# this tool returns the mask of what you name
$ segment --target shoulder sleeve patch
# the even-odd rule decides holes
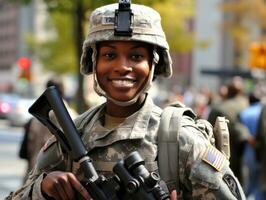
[[[220,172],[223,166],[225,161],[226,161],[226,157],[218,150],[214,147],[210,145],[211,146],[208,146],[203,155],[202,160],[210,165],[215,169]]]
[[[238,200],[242,200],[241,194],[237,182],[233,176],[229,174],[225,174],[223,177],[224,182],[226,183],[232,193]]]

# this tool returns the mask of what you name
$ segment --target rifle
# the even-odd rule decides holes
[[[110,199],[115,200],[130,199],[134,200],[138,199],[155,200],[169,200],[169,194],[163,190],[161,186],[159,185],[160,179],[159,175],[155,172],[149,172],[145,167],[145,163],[137,151],[131,153],[122,160],[119,160],[113,168],[114,176],[108,179],[102,175],[98,175],[89,156],[84,144],[79,135],[73,121],[70,116],[58,91],[54,85],[45,90],[41,96],[37,99],[29,109],[29,113],[36,117],[39,121],[45,125],[57,139],[62,147],[69,155],[72,160],[79,163],[80,167],[84,174],[85,178],[82,183],[94,200],[105,200]],[[59,124],[61,129],[56,126],[49,118],[49,111],[53,111]]]

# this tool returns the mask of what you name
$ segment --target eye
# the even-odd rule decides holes
[[[116,57],[115,56],[115,54],[113,53],[106,53],[104,56],[109,59]]]
[[[130,56],[132,60],[139,61],[143,59],[145,57],[141,54],[133,54]]]
[[[100,56],[107,60],[111,60],[111,59],[115,58],[116,54],[115,56],[115,53],[111,52],[104,52],[100,54]]]

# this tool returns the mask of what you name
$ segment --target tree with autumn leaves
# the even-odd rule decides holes
[[[247,66],[248,64],[245,58],[246,55],[251,53],[253,46],[253,42],[266,43],[266,0],[232,0],[230,1],[225,1],[221,5],[221,10],[225,15],[225,19],[223,23],[223,31],[227,32],[231,38],[233,44],[234,58],[234,66],[239,67],[243,66],[243,65]]]

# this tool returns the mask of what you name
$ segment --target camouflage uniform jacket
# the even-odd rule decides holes
[[[76,122],[81,123],[83,127],[77,127],[82,133],[82,138],[86,146],[90,152],[89,156],[93,159],[93,163],[97,171],[107,176],[111,174],[112,167],[118,159],[123,158],[130,152],[137,150],[145,160],[146,166],[149,170],[156,170],[157,144],[157,134],[162,110],[158,107],[154,105],[150,97],[148,96],[144,105],[139,111],[128,118],[114,130],[108,130],[103,126],[104,110],[105,104],[101,105],[90,121],[86,120],[86,113],[77,118]],[[206,153],[210,144],[200,131],[192,126],[193,120],[184,116],[182,120],[182,127],[179,134],[179,166],[180,184],[184,199],[237,199],[234,195],[241,196],[243,200],[244,196],[241,187],[229,167],[229,161],[221,159],[220,170],[216,170],[211,162],[210,163],[203,161],[204,153]],[[82,180],[82,173],[78,171],[78,166],[69,160],[68,156],[64,155],[55,139],[51,139],[41,151],[35,168],[31,173],[25,185],[19,190],[14,193],[12,199],[27,199],[40,200],[44,199],[41,193],[40,187],[44,173],[49,173],[49,171],[60,170],[72,171]]]

